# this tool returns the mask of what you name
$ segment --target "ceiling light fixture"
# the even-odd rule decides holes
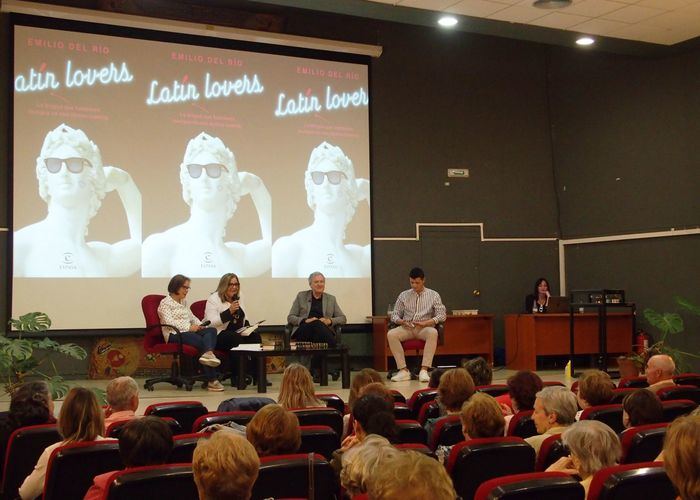
[[[595,43],[595,41],[593,38],[586,36],[582,36],[584,37],[581,37],[576,40],[576,44],[582,46],[589,46]]]
[[[458,24],[458,21],[455,17],[451,16],[443,16],[438,20],[438,24],[443,27],[450,28],[448,27],[453,27]]]
[[[535,0],[532,5],[535,7],[543,9],[558,9],[567,7],[572,4],[572,0]]]

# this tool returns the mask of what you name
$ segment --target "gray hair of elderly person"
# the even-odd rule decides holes
[[[582,420],[575,423],[562,433],[562,441],[568,448],[571,455],[576,457],[579,463],[578,468],[579,475],[584,479],[594,474],[603,468],[616,465],[620,458],[622,453],[619,437],[608,425],[596,420]]]
[[[540,399],[546,415],[553,413],[557,414],[556,423],[563,425],[569,425],[575,422],[575,418],[578,411],[578,406],[576,396],[568,388],[559,386],[546,387],[536,393],[536,398]]]
[[[313,272],[309,275],[308,280],[309,285],[311,285],[313,280],[316,276],[320,276],[324,278],[324,282],[325,281],[325,277],[321,272],[317,271],[316,271],[314,272]]]
[[[109,382],[106,389],[106,398],[107,402],[114,411],[121,411],[131,409],[130,404],[134,396],[138,396],[138,386],[134,379],[128,376],[123,376],[114,379]]]
[[[349,449],[343,456],[343,466],[340,476],[341,485],[351,497],[367,492],[367,485],[372,476],[377,469],[383,467],[383,462],[402,452],[393,446],[386,438],[373,434],[369,434],[360,445]]]

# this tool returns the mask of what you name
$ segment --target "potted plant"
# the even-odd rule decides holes
[[[650,308],[646,308],[643,312],[646,321],[661,332],[660,338],[653,344],[646,348],[643,355],[637,355],[633,356],[642,366],[646,366],[646,361],[652,356],[658,354],[665,354],[670,356],[674,361],[678,370],[682,372],[687,371],[689,367],[689,358],[700,359],[700,355],[682,350],[671,346],[670,341],[671,337],[682,333],[685,329],[685,324],[681,314],[674,312],[666,312],[662,313]],[[675,303],[683,310],[695,315],[700,316],[700,307],[693,304],[686,299],[676,296],[674,299]]]
[[[39,379],[44,380],[49,384],[54,399],[64,397],[69,390],[69,386],[58,372],[51,358],[57,354],[64,355],[74,359],[81,360],[86,359],[87,353],[83,348],[73,343],[60,343],[50,339],[42,334],[51,327],[51,319],[43,312],[32,312],[21,316],[17,319],[11,319],[8,323],[11,328],[17,331],[17,338],[11,338],[4,334],[0,334],[0,374],[4,383],[3,390],[10,395],[16,386],[26,381]]]

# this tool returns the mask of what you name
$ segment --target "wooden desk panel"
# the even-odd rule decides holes
[[[437,346],[436,355],[460,355],[477,354],[482,356],[492,365],[493,361],[493,315],[480,314],[468,316],[448,316],[444,327],[444,344]],[[381,371],[388,371],[388,360],[392,355],[388,345],[387,337],[388,327],[388,316],[372,316],[374,364],[374,369]]]
[[[549,314],[515,314],[505,315],[506,358],[508,369],[525,370],[536,370],[536,355],[568,355],[570,351],[570,331],[569,314],[547,313]],[[632,350],[632,336],[633,314],[628,312],[614,313],[608,312],[607,317],[607,354],[626,353]],[[598,313],[578,313],[574,315],[575,327],[575,341],[574,350],[575,354],[595,354],[599,352]]]

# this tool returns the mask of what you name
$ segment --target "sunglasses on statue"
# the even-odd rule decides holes
[[[47,169],[50,173],[58,173],[61,169],[63,164],[65,164],[69,172],[76,174],[81,173],[86,166],[90,168],[91,164],[87,159],[77,157],[65,158],[55,158],[45,158],[44,162]]]
[[[324,177],[327,177],[329,182],[334,185],[338,185],[345,176],[344,172],[338,171],[332,171],[324,172],[318,171],[314,171],[310,173],[313,182],[317,185],[321,185],[324,181]]]
[[[212,164],[201,165],[199,164],[188,164],[187,167],[190,177],[195,178],[195,179],[200,177],[202,173],[202,170],[206,170],[207,176],[210,178],[220,178],[222,174],[222,170],[228,172],[227,168],[224,165],[212,163]]]

